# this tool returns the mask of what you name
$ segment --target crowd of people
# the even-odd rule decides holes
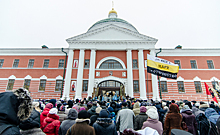
[[[127,97],[121,101],[118,99],[114,101],[92,100],[91,98],[78,100],[80,99],[66,101],[53,99],[47,100],[38,100],[33,102],[28,91],[22,88],[20,88],[11,92],[6,92],[0,93],[0,134],[3,135],[182,135],[180,134],[188,135],[216,135],[220,134],[220,110],[219,105],[213,102],[209,103],[184,100],[182,101],[169,101],[161,100],[163,101],[144,100]]]

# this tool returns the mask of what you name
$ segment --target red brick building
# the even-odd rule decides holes
[[[63,53],[60,48],[26,48],[0,49],[0,92],[8,91],[22,87],[29,89],[33,98],[37,99],[40,98],[44,99],[59,98],[65,99],[82,98],[92,96],[93,90],[99,90],[99,94],[102,93],[113,92],[120,93],[120,87],[123,86],[126,94],[132,97],[137,97],[143,99],[160,99],[160,94],[157,76],[147,73],[146,65],[147,53],[154,56],[160,50],[155,48],[155,44],[159,40],[139,33],[135,27],[126,21],[117,17],[117,12],[113,10],[109,12],[109,17],[99,21],[90,27],[86,33],[67,39],[69,47],[64,49]],[[220,49],[213,48],[207,49],[183,49],[180,45],[174,49],[166,49],[162,48],[162,52],[158,53],[158,57],[165,59],[180,65],[180,67],[177,80],[168,79],[160,77],[160,87],[162,99],[175,99],[201,100],[206,101],[204,81],[211,87],[214,81],[219,82],[220,72],[220,64],[218,63],[220,58]],[[64,72],[65,63],[66,59],[66,68]],[[65,53],[67,53],[67,60]],[[62,84],[64,76],[64,83]]]

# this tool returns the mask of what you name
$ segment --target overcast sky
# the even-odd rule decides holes
[[[108,14],[112,7],[112,0],[0,0],[0,48],[40,48],[42,45],[46,45],[50,48],[59,48],[63,47],[67,49],[68,45],[66,39],[86,32],[95,22],[108,17]],[[182,45],[185,48],[220,48],[220,0],[135,0],[114,0],[114,7],[118,14],[118,18],[124,19],[130,23],[142,34],[158,39],[156,46],[156,48],[173,48],[178,45]]]

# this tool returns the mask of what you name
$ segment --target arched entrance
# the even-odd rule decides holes
[[[98,84],[98,90],[99,88],[98,95],[114,96],[115,92],[118,96],[120,96],[124,95],[124,86],[121,82],[113,80],[105,80],[107,81],[103,81]]]

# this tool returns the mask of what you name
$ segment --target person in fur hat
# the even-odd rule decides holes
[[[78,113],[78,118],[76,119],[76,123],[72,126],[68,130],[66,134],[67,135],[95,135],[95,131],[93,127],[89,126],[89,120],[90,122],[89,115],[86,110],[83,110]]]
[[[0,103],[2,103],[0,106],[0,134],[3,135],[14,135],[12,134],[20,135],[20,130],[18,127],[18,126],[20,123],[20,121],[26,120],[30,115],[32,111],[32,104],[30,95],[29,91],[23,88],[20,88],[11,92],[4,92],[0,93]]]
[[[52,108],[49,112],[49,113],[45,119],[44,120],[42,125],[42,129],[45,134],[46,132],[46,135],[58,135],[58,133],[60,125],[59,116],[57,114],[58,110],[56,108]]]

